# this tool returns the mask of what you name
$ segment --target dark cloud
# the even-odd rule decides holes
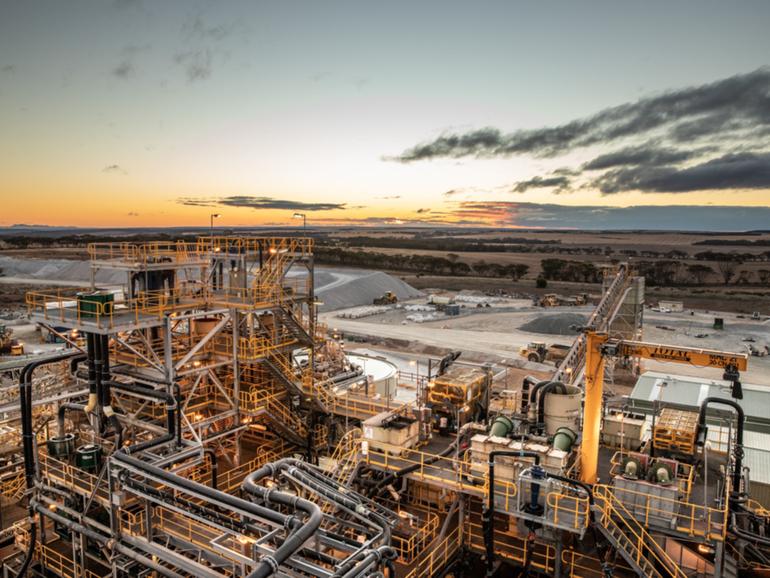
[[[598,178],[591,183],[604,194],[612,194],[635,190],[646,192],[680,193],[705,190],[738,189],[761,189],[770,188],[770,154],[739,153],[725,155],[696,165],[683,168],[668,166],[639,166],[609,171]]]
[[[179,53],[174,56],[175,63],[183,68],[189,82],[194,82],[207,79],[211,76],[212,70],[212,52],[208,49],[197,49]]]
[[[668,147],[660,148],[656,145],[644,144],[639,146],[623,148],[616,151],[601,155],[583,165],[584,170],[597,170],[629,165],[655,165],[677,163],[687,160],[701,153],[701,151],[681,150]]]
[[[128,60],[122,60],[112,71],[113,75],[119,78],[124,79],[128,78],[134,74],[135,70],[134,66],[132,62]]]
[[[608,145],[625,138],[639,138],[661,132],[669,140],[686,141],[695,137],[721,138],[739,138],[742,132],[761,125],[770,126],[770,68],[762,68],[751,73],[733,76],[713,83],[667,92],[603,110],[590,117],[575,120],[558,126],[504,133],[495,128],[489,127],[458,134],[444,134],[433,140],[411,148],[391,160],[409,162],[438,158],[481,157],[505,157],[522,154],[546,157],[562,154],[578,148],[599,144]]]
[[[118,164],[112,164],[104,167],[102,170],[103,173],[115,174],[126,175],[127,171]]]
[[[0,67],[0,72],[7,74],[11,74],[14,73],[16,69],[15,65],[9,64],[7,64]]]
[[[416,211],[417,214],[426,214],[431,212],[431,209],[429,208],[421,208]]]
[[[128,211],[127,216],[132,217],[138,217],[140,214],[137,212],[129,212]]]
[[[616,207],[597,205],[585,205],[573,206],[549,204],[506,202],[469,202],[458,203],[451,211],[454,218],[473,221],[481,221],[499,226],[531,228],[556,228],[604,230],[674,230],[717,231],[740,231],[765,229],[770,221],[770,207],[669,205],[664,207],[645,205],[625,207]]]
[[[555,176],[542,177],[538,176],[527,180],[517,182],[513,187],[512,192],[523,193],[531,189],[548,188],[552,188],[562,192],[568,189],[571,180],[566,176],[560,175]]]
[[[308,203],[288,200],[276,199],[270,197],[258,196],[236,195],[218,198],[206,198],[186,197],[178,198],[177,203],[189,206],[222,206],[242,208],[260,209],[297,210],[312,212],[317,211],[343,210],[348,207],[343,203]]]

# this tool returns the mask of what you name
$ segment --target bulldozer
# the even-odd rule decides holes
[[[373,305],[388,305],[397,303],[398,299],[394,292],[388,290],[385,294],[380,297],[375,298],[373,301]]]
[[[559,361],[565,357],[571,346],[556,344],[547,345],[543,342],[530,342],[525,346],[520,348],[519,354],[523,357],[532,362],[542,363],[546,361]]]

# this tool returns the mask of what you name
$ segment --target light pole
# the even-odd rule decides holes
[[[210,217],[210,235],[213,239],[213,233],[214,219],[217,218],[221,217],[221,214],[211,214]]]
[[[306,214],[304,213],[294,213],[293,218],[296,219],[302,218],[303,222],[303,236],[306,236]]]

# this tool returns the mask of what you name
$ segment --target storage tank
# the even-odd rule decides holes
[[[566,385],[565,388],[566,393],[558,393],[558,391],[551,391],[546,396],[543,410],[546,433],[549,435],[554,435],[560,427],[566,427],[574,431],[579,431],[579,420],[581,404],[582,392],[577,386]]]
[[[385,359],[356,354],[348,354],[347,358],[350,363],[361,367],[370,384],[370,394],[375,393],[385,397],[391,397],[396,394],[398,382],[398,370],[396,366]]]

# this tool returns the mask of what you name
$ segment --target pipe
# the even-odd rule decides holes
[[[208,448],[204,448],[203,453],[207,455],[210,461],[211,473],[211,488],[216,490],[218,486],[218,465],[216,453],[213,449]]]
[[[246,578],[265,578],[277,572],[279,566],[294,554],[319,528],[323,518],[323,514],[317,504],[302,498],[259,486],[255,481],[274,474],[275,470],[274,464],[267,464],[250,475],[242,482],[242,488],[246,491],[261,498],[267,503],[287,506],[307,513],[307,518],[304,524],[290,534],[281,545],[270,555],[263,556],[258,566]]]
[[[496,437],[506,437],[514,427],[513,421],[503,415],[499,415],[492,424],[489,430],[489,435]]]
[[[72,410],[79,411],[85,410],[86,406],[82,404],[68,403],[64,403],[58,407],[57,420],[58,437],[60,438],[64,437],[65,433],[65,415],[68,410]]]
[[[97,379],[95,361],[95,357],[96,353],[95,348],[95,335],[90,332],[86,333],[88,364],[88,379],[89,395],[86,407],[86,412],[92,415],[96,411],[98,404],[98,398]]]
[[[34,450],[34,434],[32,426],[32,377],[35,370],[41,366],[73,358],[83,359],[82,354],[74,352],[70,352],[42,360],[34,361],[24,366],[22,370],[19,382],[19,396],[21,417],[24,464],[26,486],[28,490],[33,490],[36,470],[36,458]],[[37,538],[37,529],[34,516],[34,512],[30,504],[29,512],[31,520],[30,527],[30,538],[29,547],[25,559],[16,578],[24,578],[31,561]]]
[[[130,384],[113,381],[110,384],[112,388],[148,397],[166,402],[167,420],[167,433],[160,437],[133,444],[123,449],[127,454],[133,454],[150,449],[169,442],[176,439],[178,445],[181,445],[181,429],[178,425],[178,406],[179,388],[178,384],[173,384],[174,394],[160,391],[147,387],[143,387],[136,384]]]
[[[737,430],[736,441],[734,449],[734,457],[735,461],[733,475],[733,485],[730,500],[733,504],[737,502],[740,496],[743,452],[743,437],[745,416],[744,411],[740,404],[732,400],[713,397],[708,397],[701,403],[698,420],[698,428],[700,432],[705,426],[706,414],[707,406],[711,404],[719,404],[726,405],[734,409],[737,413]]]
[[[486,552],[486,576],[491,577],[494,573],[494,560],[495,556],[494,547],[494,519],[495,509],[494,494],[495,484],[494,463],[496,456],[523,457],[533,458],[537,467],[540,463],[540,454],[529,451],[501,450],[492,450],[488,456],[488,485],[489,483],[487,507],[482,514],[482,522],[484,534],[484,540]]]
[[[562,426],[557,429],[554,436],[552,444],[554,448],[562,451],[569,452],[571,449],[577,438],[577,434],[572,430],[566,426]]]

